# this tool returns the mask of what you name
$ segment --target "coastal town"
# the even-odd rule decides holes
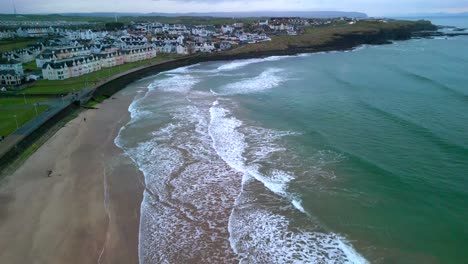
[[[2,91],[22,89],[29,86],[23,84],[33,82],[39,79],[54,80],[61,80],[77,77],[106,68],[114,67],[128,63],[152,59],[160,54],[168,54],[187,55],[201,53],[211,53],[224,51],[251,44],[271,41],[271,37],[280,35],[295,36],[303,34],[305,26],[325,26],[334,23],[355,23],[357,19],[352,19],[343,17],[332,19],[310,19],[294,17],[263,19],[250,23],[245,23],[240,20],[231,24],[211,25],[185,24],[172,24],[156,22],[131,22],[127,25],[117,22],[107,23],[105,29],[95,30],[89,28],[89,24],[49,22],[18,22],[15,29],[14,21],[0,22],[0,27],[5,27],[0,32],[0,40],[30,39],[36,42],[20,49],[13,49],[0,54],[0,78]],[[79,29],[71,29],[72,26]]]
[[[458,263],[468,260],[466,250],[468,199],[468,139],[468,103],[468,74],[468,1],[462,0],[391,1],[247,0],[80,0],[4,0],[0,8],[0,238],[0,264],[47,263],[86,264],[229,263]]]
[[[155,73],[211,60],[232,60],[337,50],[348,50],[364,44],[387,44],[390,40],[411,38],[412,34],[437,28],[427,21],[406,21],[378,18],[336,16],[332,18],[277,17],[234,18],[196,17],[171,18],[167,17],[132,17],[110,18],[72,17],[49,15],[31,16],[4,15],[0,22],[0,157],[7,153],[23,153],[17,145],[24,142],[27,147],[32,147],[28,140],[37,130],[58,116],[71,109],[92,107],[102,102],[133,81]]]

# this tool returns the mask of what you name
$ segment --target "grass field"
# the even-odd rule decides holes
[[[20,97],[17,97],[13,98],[0,98],[0,109],[4,108],[5,107],[17,106],[21,106],[25,104],[31,104],[39,102],[50,101],[55,100],[52,98],[41,97],[27,98]]]
[[[25,69],[23,70],[30,69],[33,71],[42,70],[39,67],[38,68],[35,60],[28,63],[24,63],[23,65],[23,69]]]
[[[107,78],[111,76],[125,71],[152,63],[160,62],[180,57],[180,55],[170,54],[169,55],[163,54],[153,59],[132,63],[126,64],[116,67],[106,69],[75,78],[60,81],[40,80],[36,82],[34,86],[22,91],[17,92],[18,97],[10,98],[0,98],[0,136],[6,136],[15,131],[16,127],[15,115],[16,115],[19,127],[35,117],[36,113],[33,106],[28,106],[15,109],[2,110],[2,108],[14,106],[21,106],[38,102],[50,101],[54,98],[40,97],[26,98],[26,103],[24,97],[20,96],[24,93],[27,94],[62,94],[81,89],[86,88],[92,85],[96,82]],[[39,114],[46,110],[48,106],[39,106],[37,107]]]
[[[16,49],[20,49],[25,48],[29,45],[32,45],[37,44],[38,39],[15,39],[13,40],[1,40],[0,43],[0,53],[4,52],[8,52]]]
[[[17,125],[15,119],[16,114],[16,119],[18,123],[18,127],[20,127],[37,115],[33,106],[30,107],[18,109],[10,110],[0,110],[0,136],[7,136],[13,132],[17,129]],[[48,109],[48,106],[38,106],[37,109],[39,114],[43,112]]]
[[[304,48],[311,48],[325,45],[341,35],[354,34],[362,34],[378,32],[384,30],[404,30],[408,27],[418,28],[419,27],[427,27],[429,26],[428,22],[408,21],[390,21],[386,23],[374,21],[361,21],[353,25],[345,24],[335,24],[330,26],[318,27],[305,27],[305,33],[297,36],[273,36],[272,41],[255,44],[245,45],[235,49],[225,52],[227,54],[237,54],[262,51],[283,50],[293,47]]]
[[[78,90],[90,87],[100,80],[103,80],[109,77],[131,69],[146,65],[180,57],[180,55],[172,54],[157,54],[159,55],[155,58],[148,60],[126,64],[115,67],[102,69],[102,70],[81,76],[76,78],[72,78],[64,80],[38,80],[33,86],[22,91],[19,93],[34,94],[64,94],[74,90]]]

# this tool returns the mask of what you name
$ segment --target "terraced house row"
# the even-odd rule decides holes
[[[131,49],[103,52],[97,54],[54,61],[44,63],[42,70],[43,78],[49,80],[62,80],[70,78],[78,77],[82,75],[101,70],[103,68],[107,68],[129,63],[150,59],[156,57],[156,50],[152,47],[147,47],[145,48]]]

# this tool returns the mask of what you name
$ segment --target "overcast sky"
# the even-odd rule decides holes
[[[13,1],[15,1],[18,13],[53,13],[76,12],[143,12],[147,13],[154,12],[182,13],[191,12],[227,12],[250,11],[275,11],[279,10],[288,11],[319,11],[323,10],[340,11],[357,11],[364,12],[372,16],[390,15],[420,13],[445,12],[468,12],[468,0],[250,0],[137,0],[0,0],[0,13],[13,13]]]

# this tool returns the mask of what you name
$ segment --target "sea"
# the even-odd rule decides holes
[[[363,46],[347,52],[334,52],[231,61],[201,63],[161,73],[134,83],[129,89],[138,94],[129,108],[131,119],[121,130],[115,142],[134,162],[144,175],[146,185],[142,202],[139,245],[140,263],[468,263],[468,36],[450,38],[416,39],[379,46]],[[468,18],[437,18],[433,23],[468,28]]]

